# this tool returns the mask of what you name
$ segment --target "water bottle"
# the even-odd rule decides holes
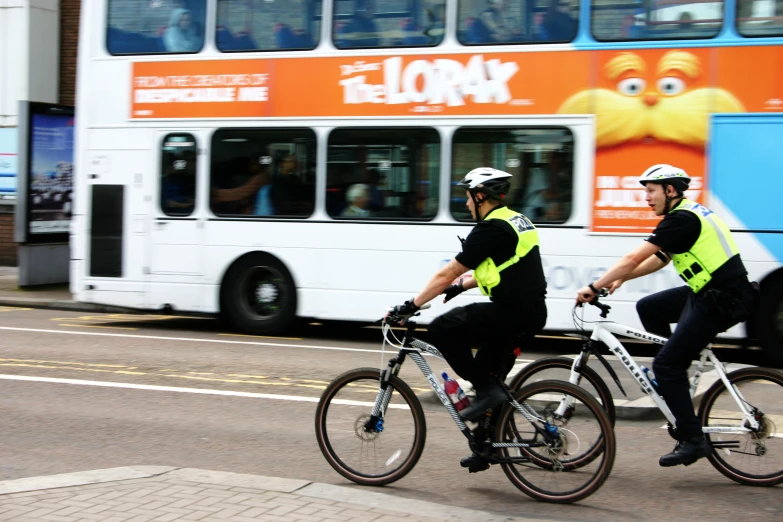
[[[652,371],[647,368],[643,366],[641,368],[643,372],[647,377],[649,381],[652,385],[654,389],[658,390],[658,384]]]
[[[459,385],[455,380],[449,378],[447,373],[443,371],[442,376],[444,380],[444,390],[457,410],[460,411],[470,405],[469,400]]]

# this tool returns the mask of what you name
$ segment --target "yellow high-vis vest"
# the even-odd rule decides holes
[[[531,221],[523,215],[513,211],[506,207],[502,207],[494,209],[485,220],[498,219],[507,221],[518,235],[518,240],[514,256],[497,267],[490,257],[486,258],[474,271],[473,275],[482,294],[491,297],[493,289],[501,283],[501,271],[515,264],[532,250],[535,246],[539,245],[539,238],[538,233]]]
[[[739,251],[729,229],[722,220],[715,215],[712,211],[697,203],[684,198],[671,212],[680,211],[689,211],[698,217],[701,223],[701,232],[695,243],[688,252],[680,254],[673,254],[672,258],[675,268],[680,276],[696,294],[713,279],[711,275]]]

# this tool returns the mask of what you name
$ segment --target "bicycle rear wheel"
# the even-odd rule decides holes
[[[544,380],[560,380],[568,382],[570,378],[573,359],[565,357],[547,357],[535,361],[524,367],[514,378],[509,387],[513,390],[519,390],[525,385]],[[612,396],[605,382],[592,368],[585,366],[581,372],[581,378],[578,386],[584,389],[597,400],[607,413],[611,423],[614,427],[616,412]],[[583,447],[580,455],[572,454],[568,462],[576,466],[587,465],[600,455],[602,446],[600,438],[591,447]]]
[[[345,478],[362,485],[384,485],[400,479],[413,469],[420,457],[425,444],[426,428],[424,415],[420,402],[408,385],[393,375],[389,382],[391,396],[385,413],[380,419],[371,419],[373,406],[379,393],[380,370],[371,368],[360,368],[344,373],[327,386],[320,399],[316,410],[315,423],[316,436],[320,449],[331,466]]]
[[[583,389],[563,381],[548,380],[531,383],[514,393],[516,401],[544,420],[536,424],[552,435],[551,442],[520,412],[510,405],[505,406],[499,417],[495,437],[495,442],[509,444],[529,444],[529,447],[503,447],[498,450],[502,460],[501,465],[506,475],[516,487],[536,500],[557,503],[571,503],[584,499],[597,491],[609,476],[615,459],[616,445],[614,432],[610,419],[600,404]],[[555,411],[564,397],[570,398],[576,407],[564,416],[555,415]],[[596,449],[589,463],[582,459],[572,462],[572,455],[582,456],[584,447]]]
[[[545,357],[536,360],[525,366],[516,374],[509,385],[510,390],[517,390],[530,383],[542,380],[560,380],[569,382],[573,363],[573,359],[566,357]],[[616,410],[613,400],[612,394],[603,378],[592,368],[588,366],[584,366],[581,371],[581,379],[578,385],[593,395],[605,409],[613,425],[616,419]]]
[[[731,372],[727,376],[732,385],[737,388],[747,408],[762,425],[757,432],[709,433],[705,435],[714,448],[709,460],[716,469],[729,478],[741,484],[759,486],[772,486],[783,482],[783,374],[773,370],[761,368],[746,368]],[[743,417],[736,402],[720,379],[708,389],[703,398],[699,410],[699,417],[704,427],[734,427],[742,425]]]

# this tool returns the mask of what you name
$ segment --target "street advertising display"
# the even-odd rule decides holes
[[[74,124],[74,107],[34,102],[20,102],[19,153],[19,187],[16,230],[17,241],[22,243],[67,242],[73,204]]]

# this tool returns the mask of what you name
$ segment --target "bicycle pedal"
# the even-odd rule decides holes
[[[471,466],[468,469],[469,473],[476,473],[487,470],[490,468],[490,464],[486,463],[487,464]]]

